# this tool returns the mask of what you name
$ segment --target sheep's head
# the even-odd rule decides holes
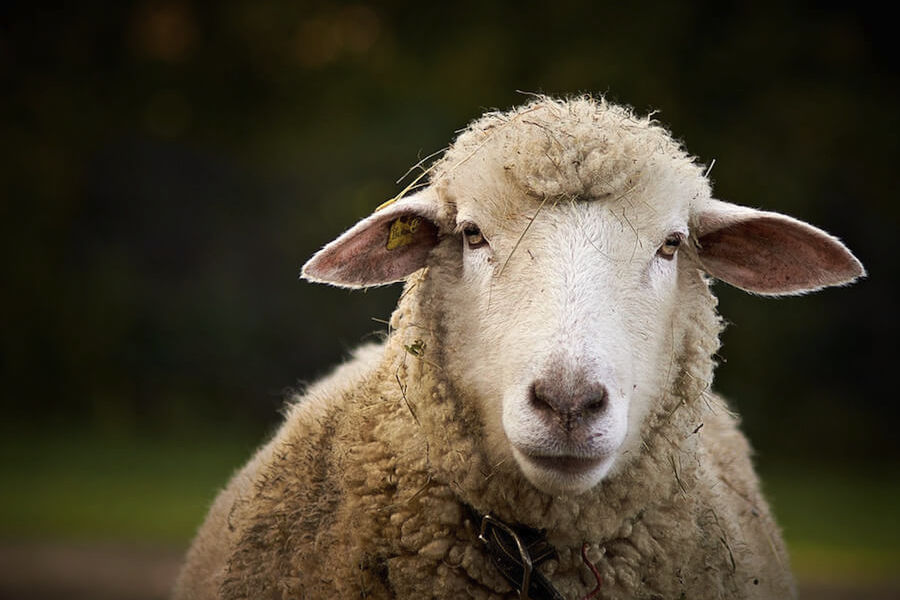
[[[684,308],[707,290],[701,271],[750,292],[769,295],[794,294],[846,283],[864,274],[860,264],[839,241],[816,228],[783,215],[746,208],[712,199],[703,173],[663,129],[620,108],[589,100],[560,102],[544,99],[510,113],[488,115],[465,131],[432,171],[430,186],[376,212],[323,249],[304,268],[304,277],[351,288],[396,282],[427,266],[442,286],[439,311],[447,327],[443,367],[466,394],[477,399],[487,434],[486,446],[493,455],[512,456],[531,484],[550,493],[579,493],[596,485],[639,447],[641,423],[668,389],[675,354],[680,350]]]

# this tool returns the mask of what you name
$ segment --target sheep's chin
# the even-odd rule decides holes
[[[576,495],[587,491],[598,485],[611,469],[616,459],[615,453],[603,456],[591,458],[563,457],[542,457],[529,455],[513,447],[512,452],[523,473],[530,483],[543,492],[554,495]]]

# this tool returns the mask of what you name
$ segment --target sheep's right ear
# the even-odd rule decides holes
[[[310,281],[330,284],[342,287],[359,288],[388,284],[402,280],[415,271],[424,267],[429,253],[439,241],[438,204],[436,196],[430,187],[416,194],[402,198],[376,211],[320,250],[302,268],[302,277]]]

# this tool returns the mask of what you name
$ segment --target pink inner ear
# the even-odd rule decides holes
[[[405,243],[391,250],[386,247],[391,226],[397,219],[409,215],[416,217],[415,213],[386,213],[382,215],[377,213],[327,246],[305,265],[303,275],[312,280],[348,287],[366,287],[396,282],[425,266],[428,255],[439,239],[437,226],[426,218],[420,217],[417,226]]]
[[[862,266],[838,240],[809,225],[780,215],[765,214],[744,219],[703,235],[699,238],[700,248],[699,254],[704,267],[711,275],[744,290],[762,294],[788,294],[815,290],[826,286],[846,283],[863,274]]]

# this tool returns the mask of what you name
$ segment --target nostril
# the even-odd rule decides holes
[[[608,402],[608,392],[604,386],[597,386],[592,389],[586,397],[583,406],[583,411],[595,413],[604,410]]]
[[[553,395],[548,388],[548,385],[543,381],[539,381],[532,384],[530,390],[529,399],[532,406],[538,410],[543,411],[557,412],[558,406],[553,397]]]

